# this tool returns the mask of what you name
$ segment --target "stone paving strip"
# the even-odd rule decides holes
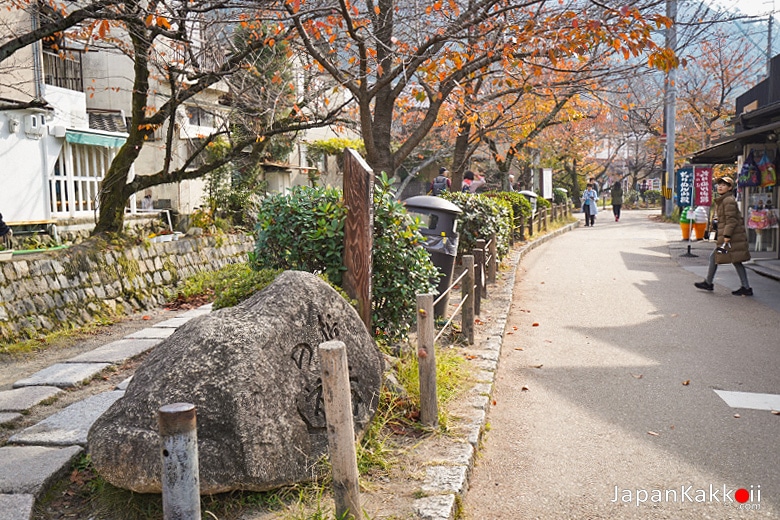
[[[4,391],[0,391],[0,412],[21,412],[26,411],[42,402],[54,397],[63,392],[61,389],[53,386],[30,386]]]
[[[18,413],[6,412],[0,412],[0,426],[5,424],[9,424],[21,418],[22,414]],[[2,517],[0,517],[0,520],[2,520]]]
[[[171,318],[153,325],[154,328],[177,328],[183,325],[194,318],[192,317],[186,317],[178,316],[180,317]]]
[[[30,516],[27,511],[31,512],[35,499],[33,495],[29,494],[18,494],[14,495],[0,495],[0,520],[29,520]]]
[[[65,363],[105,363],[120,364],[134,357],[151,349],[161,343],[164,339],[135,339],[125,338],[107,344],[90,351],[81,354],[65,361]]]
[[[63,448],[57,448],[37,446],[6,446],[0,448],[0,494],[30,494],[37,497],[69,470],[71,463],[82,453],[83,448],[79,446],[70,446]]]
[[[58,412],[10,437],[8,442],[12,444],[47,446],[63,446],[78,445],[86,447],[88,431],[93,424],[113,403],[124,395],[124,391],[111,391],[95,395],[70,405]]]
[[[130,339],[165,339],[174,333],[176,329],[172,328],[160,328],[151,327],[140,330],[129,335],[125,336],[125,338]]]
[[[18,388],[30,386],[53,386],[63,388],[79,386],[101,372],[111,365],[108,363],[57,363],[47,368],[35,373],[28,377],[14,382],[12,388]]]

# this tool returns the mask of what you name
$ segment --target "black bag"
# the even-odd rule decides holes
[[[447,190],[447,177],[443,176],[444,175],[439,175],[433,180],[432,185],[431,192],[433,196],[437,196],[441,193]]]

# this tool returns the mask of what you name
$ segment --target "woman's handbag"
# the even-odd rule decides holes
[[[773,162],[769,158],[765,151],[757,165],[760,172],[760,186],[765,187],[774,186],[776,183],[776,171]]]

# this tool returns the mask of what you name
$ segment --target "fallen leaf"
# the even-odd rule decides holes
[[[464,357],[469,360],[472,360],[477,358],[477,356],[473,355],[468,355],[468,354],[464,356]]]
[[[780,415],[780,411],[778,410],[771,410],[771,413],[775,415]]]
[[[647,433],[652,436],[659,436],[660,434],[656,432],[652,431],[648,431]]]
[[[514,331],[518,330],[518,327],[516,326],[514,326],[512,327]]]
[[[690,384],[690,380],[686,380],[682,382],[683,387],[684,386],[688,386]]]
[[[670,427],[670,430],[674,430],[675,428],[674,424],[673,426],[672,424]]]
[[[530,389],[527,385],[523,385],[521,388],[521,391],[529,391]]]
[[[641,379],[643,378],[643,374],[632,374],[634,373],[630,374],[635,378],[637,379]]]
[[[508,332],[505,334],[509,335],[513,334],[513,332]]]
[[[141,318],[144,320],[149,320],[152,318],[148,315],[145,315]]]
[[[521,351],[525,350],[524,349],[520,347],[516,347],[515,350]]]
[[[740,414],[734,414],[734,418],[739,418],[741,417]]]
[[[674,318],[679,316],[679,314],[675,313],[674,313],[669,316]]]
[[[492,402],[493,406],[496,406],[497,405],[497,401],[494,399]]]
[[[550,340],[543,340],[547,343],[552,343],[552,341]]]
[[[543,367],[543,364],[538,364],[540,365],[532,365],[531,368],[535,368],[538,369]]]
[[[539,325],[539,323],[537,322],[535,322],[531,325],[534,327],[538,327]]]
[[[539,283],[544,284],[546,283],[543,281]]]

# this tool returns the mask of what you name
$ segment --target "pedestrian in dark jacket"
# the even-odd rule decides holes
[[[620,181],[613,183],[611,190],[612,208],[616,223],[618,221],[621,215],[621,209],[623,202],[623,190]]]
[[[12,249],[12,240],[13,232],[9,226],[4,222],[2,214],[0,214],[0,240],[2,240],[2,245],[7,249]]]
[[[741,288],[731,292],[735,295],[748,296],[753,296],[753,291],[749,284],[746,271],[743,262],[750,260],[748,241],[744,221],[733,193],[734,183],[733,179],[729,177],[722,177],[717,180],[716,187],[718,194],[715,198],[714,203],[718,222],[716,240],[716,248],[709,257],[709,269],[705,280],[694,284],[698,288],[711,291],[714,289],[713,280],[719,264],[733,263],[741,283]]]

